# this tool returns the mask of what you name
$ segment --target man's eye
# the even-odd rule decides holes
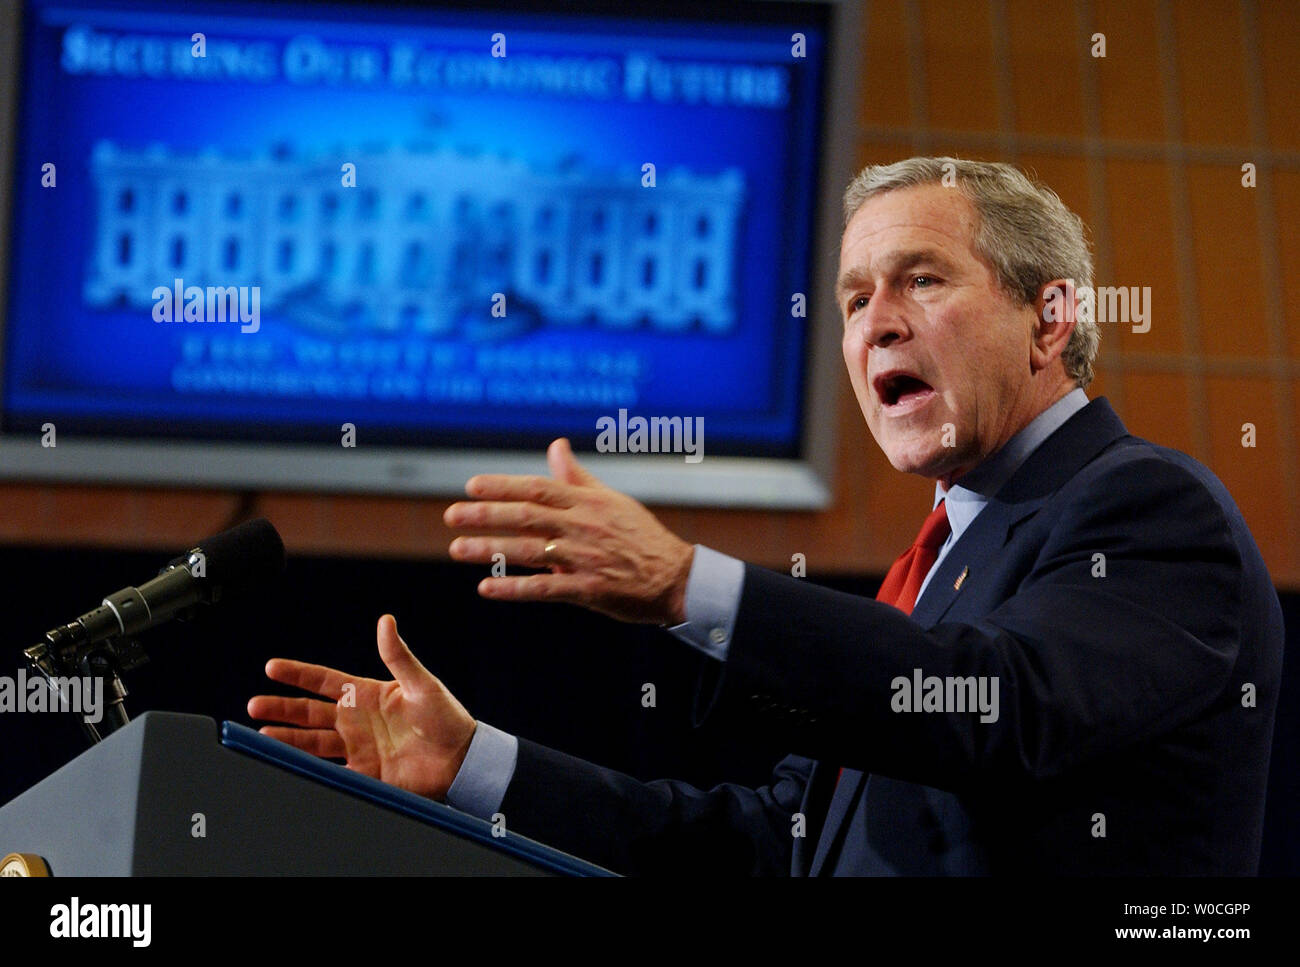
[[[863,295],[854,298],[850,303],[849,308],[850,312],[858,311],[866,306],[869,300],[869,296]]]
[[[919,275],[913,278],[913,283],[922,288],[930,287],[938,280],[933,277],[926,275]]]

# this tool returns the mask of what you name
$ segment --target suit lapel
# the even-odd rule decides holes
[[[800,807],[806,820],[805,835],[794,839],[791,872],[792,876],[809,876],[814,852],[826,827],[826,822],[839,768],[827,762],[816,762],[810,774],[808,784]]]
[[[966,584],[976,578],[982,568],[988,567],[1005,545],[1014,526],[1037,511],[1045,501],[1046,497],[1014,504],[1005,504],[995,499],[988,503],[954,545],[939,566],[913,610],[912,618],[925,629],[939,622],[956,601]]]
[[[1105,398],[1099,397],[1072,416],[1032,453],[978,515],[944,558],[913,610],[912,617],[923,627],[928,628],[939,622],[961,594],[961,589],[993,561],[1006,544],[1015,526],[1039,509],[1049,497],[1105,447],[1128,433]]]
[[[826,863],[829,854],[839,837],[860,786],[866,777],[863,772],[846,768],[834,791],[824,826],[819,837],[810,872],[811,877],[820,875]]]

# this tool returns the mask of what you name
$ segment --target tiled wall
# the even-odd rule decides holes
[[[1300,3],[1285,0],[871,0],[862,52],[859,160],[863,165],[921,153],[1010,161],[1032,169],[1082,215],[1094,234],[1099,284],[1152,288],[1151,331],[1134,334],[1127,325],[1104,324],[1098,375],[1089,394],[1108,396],[1134,433],[1186,451],[1211,466],[1236,497],[1280,586],[1300,589],[1300,520],[1295,503],[1300,479],[1300,301],[1283,279],[1300,277]],[[450,537],[440,523],[445,501],[270,494],[244,495],[80,487],[0,486],[0,541],[120,543],[169,548],[221,527],[232,515],[251,509],[275,521],[292,551],[442,557]],[[789,567],[792,554],[803,553],[810,572],[882,572],[913,535],[928,506],[931,483],[894,472],[874,446],[843,376],[839,378],[837,503],[821,515],[665,509],[661,517],[683,536],[773,567]],[[1256,447],[1242,447],[1244,423],[1255,425]],[[1255,165],[1256,187],[1243,187],[1242,165]],[[1092,56],[1096,33],[1105,35],[1105,57]]]

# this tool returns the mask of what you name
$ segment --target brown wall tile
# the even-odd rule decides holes
[[[1276,240],[1280,277],[1283,282],[1280,298],[1291,358],[1300,360],[1300,299],[1296,296],[1294,280],[1300,279],[1300,181],[1300,172],[1279,170],[1272,174],[1272,192],[1275,209],[1274,222],[1277,228]]]
[[[1300,50],[1300,17],[1294,0],[1257,0],[1258,17],[1257,30],[1260,45],[1259,60],[1262,76],[1269,143],[1276,149],[1300,150],[1300,126],[1297,122],[1297,107],[1300,103],[1300,71],[1297,67],[1297,57]]]
[[[1174,19],[1176,53],[1183,119],[1183,134],[1188,142],[1224,145],[1244,145],[1250,142],[1248,100],[1244,69],[1245,60],[1242,44],[1241,4],[1235,0],[1181,0],[1170,5]]]
[[[864,42],[859,122],[869,126],[906,126],[911,123],[913,107],[909,85],[907,37],[902,0],[878,0],[869,5],[866,20],[866,37]]]
[[[1167,135],[1162,98],[1161,65],[1157,45],[1158,25],[1157,0],[1094,0],[1091,32],[1105,34],[1106,57],[1091,57],[1091,48],[1084,69],[1090,64],[1096,73],[1102,135],[1116,139],[1146,141],[1160,140]]]
[[[1240,170],[1226,166],[1190,165],[1186,174],[1192,221],[1192,240],[1195,256],[1202,347],[1207,356],[1266,358],[1270,352],[1263,294],[1263,280],[1257,232],[1256,190],[1242,187]]]
[[[1193,411],[1188,377],[1180,373],[1153,371],[1126,371],[1123,375],[1125,402],[1122,417],[1131,432],[1152,442],[1188,453],[1195,452],[1195,438],[1191,424]]]
[[[1251,378],[1209,377],[1207,381],[1207,411],[1209,420],[1212,455],[1209,465],[1226,486],[1238,505],[1267,563],[1285,574],[1296,567],[1294,503],[1284,489],[1283,464],[1288,457],[1283,452],[1276,405],[1275,388],[1269,382]],[[1256,427],[1256,444],[1252,449],[1242,446],[1243,426],[1248,422]]]
[[[998,115],[992,46],[992,32],[988,4],[982,0],[944,0],[944,2],[925,2],[920,5],[923,28],[927,101],[926,110],[929,123],[935,127],[965,130],[997,130]]]
[[[1085,128],[1081,73],[1081,59],[1092,60],[1089,51],[1081,46],[1073,0],[1009,0],[1006,5],[1007,45],[1009,52],[1016,130],[1028,133],[1074,137]]]
[[[1174,226],[1170,195],[1170,175],[1163,163],[1118,161],[1112,160],[1106,165],[1106,184],[1110,205],[1111,243],[1114,265],[1113,278],[1099,280],[1099,284],[1151,288],[1151,318],[1148,332],[1134,333],[1132,325],[1107,325],[1102,338],[1112,337],[1124,351],[1147,353],[1180,353],[1185,351],[1184,328],[1185,320],[1181,313]]]

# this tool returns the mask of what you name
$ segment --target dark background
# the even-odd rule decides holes
[[[372,677],[390,678],[377,657],[374,624],[381,613],[393,613],[402,636],[421,660],[479,720],[645,779],[674,777],[707,787],[726,780],[761,785],[786,751],[778,739],[757,734],[743,723],[710,722],[700,729],[691,728],[690,710],[700,656],[658,628],[624,625],[567,605],[509,604],[482,600],[474,591],[487,568],[441,562],[297,557],[274,588],[209,611],[197,621],[166,625],[144,637],[152,662],[126,676],[128,710],[135,717],[150,709],[188,712],[250,724],[244,705],[253,694],[280,690],[262,675],[264,661],[271,656],[293,657]],[[171,555],[86,549],[69,550],[0,546],[0,577],[6,613],[0,674],[14,676],[24,647],[37,642],[45,631],[94,607],[107,593],[148,580]],[[1282,693],[1275,730],[1261,875],[1300,874],[1300,778],[1295,767],[1300,746],[1300,675],[1294,661],[1284,662]],[[80,753],[86,743],[73,715],[0,714],[0,804],[12,798]],[[1282,595],[1289,645],[1296,645],[1300,626],[1300,594]],[[880,577],[819,581],[839,589],[874,596]],[[642,684],[655,684],[657,707],[642,708]]]

